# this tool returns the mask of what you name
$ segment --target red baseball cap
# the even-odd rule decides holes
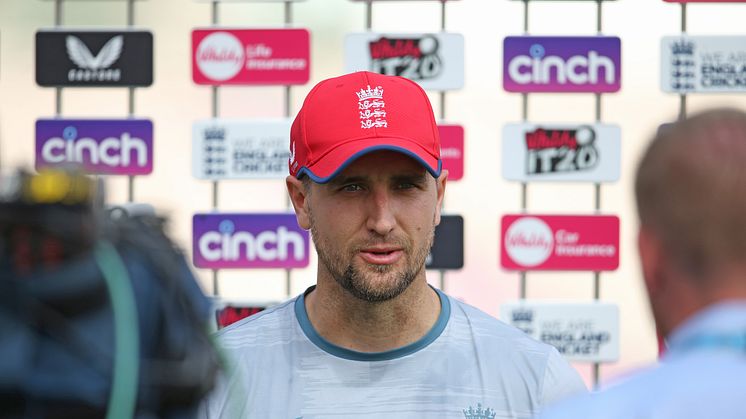
[[[290,149],[289,170],[291,175],[299,178],[306,175],[318,184],[328,182],[354,160],[368,153],[379,150],[390,150],[400,152],[418,161],[436,178],[441,173],[440,140],[431,105],[425,92],[418,84],[406,78],[367,72],[357,72],[321,81],[310,91],[292,125],[290,136]]]

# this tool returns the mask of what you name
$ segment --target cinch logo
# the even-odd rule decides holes
[[[148,146],[142,139],[133,137],[127,132],[122,133],[119,138],[115,137],[108,137],[99,142],[91,137],[84,137],[78,138],[78,129],[72,125],[63,129],[62,137],[52,137],[45,141],[41,149],[42,160],[46,163],[58,164],[65,162],[72,162],[84,164],[99,165],[99,164],[112,167],[126,167],[132,164],[139,167],[144,167],[148,165]],[[134,151],[136,158],[132,161],[132,151]]]
[[[387,75],[407,77],[412,80],[425,80],[434,78],[440,75],[443,66],[442,59],[438,56],[439,42],[434,36],[428,35],[420,38],[390,38],[384,37],[369,43],[372,71]]]
[[[124,40],[122,35],[113,36],[101,49],[95,57],[84,42],[75,36],[70,35],[66,37],[66,48],[68,56],[72,62],[80,68],[78,69],[71,69],[68,73],[68,81],[72,82],[87,81],[111,81],[116,82],[120,80],[121,76],[121,69],[110,69],[109,67],[120,58],[123,46]]]
[[[549,129],[539,128],[525,134],[525,140],[527,151],[527,161],[526,172],[531,175],[536,174],[571,172],[593,169],[598,164],[599,153],[595,145],[596,134],[591,126],[582,126],[575,129]]]
[[[220,222],[218,230],[205,232],[198,240],[198,248],[203,258],[208,262],[245,260],[252,261],[286,261],[291,257],[296,261],[301,261],[305,259],[305,240],[299,233],[289,230],[284,226],[280,226],[274,231],[270,230],[254,234],[244,231],[236,231],[235,225],[233,221],[227,219]],[[292,254],[289,250],[292,245]]]
[[[511,59],[508,65],[508,73],[512,81],[520,85],[533,84],[550,84],[555,83],[560,85],[571,84],[577,85],[590,84],[597,84],[601,81],[606,84],[611,85],[615,84],[616,67],[612,59],[591,49],[586,55],[574,55],[566,59],[556,55],[547,55],[543,44],[535,43],[529,49],[529,55],[518,55]]]
[[[238,74],[244,66],[245,57],[243,45],[236,36],[227,32],[215,32],[205,37],[198,46],[196,54],[196,58],[197,66],[204,75],[213,80],[220,81],[229,80]]]
[[[518,264],[529,267],[540,265],[550,257],[553,251],[554,245],[553,233],[551,229],[543,220],[533,217],[523,217],[512,224],[506,232],[504,246],[509,256]]]

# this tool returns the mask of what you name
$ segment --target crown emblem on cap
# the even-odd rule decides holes
[[[382,99],[384,90],[380,85],[372,89],[369,84],[366,89],[362,89],[356,93],[360,101],[371,99]]]

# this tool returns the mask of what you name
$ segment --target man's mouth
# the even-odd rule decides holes
[[[401,248],[389,247],[374,247],[370,248],[361,249],[359,253],[362,259],[367,263],[379,265],[387,265],[395,263],[403,256],[403,252]]]

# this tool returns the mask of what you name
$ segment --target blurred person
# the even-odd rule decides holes
[[[743,399],[746,391],[746,256],[746,113],[733,109],[717,109],[698,114],[660,130],[647,149],[638,167],[635,188],[639,220],[638,247],[643,275],[658,332],[665,337],[667,347],[659,365],[595,394],[569,400],[547,411],[541,418],[601,418],[672,419],[701,418],[733,419],[746,417]]]
[[[0,194],[0,418],[192,418],[196,416],[200,400],[212,387],[218,368],[217,354],[207,331],[209,303],[200,290],[182,254],[165,234],[164,220],[155,216],[152,207],[136,204],[104,210],[101,188],[83,174],[66,170],[43,170],[36,176],[21,171],[15,176],[4,177]]]
[[[311,231],[319,261],[316,285],[289,301],[231,325],[217,334],[232,363],[204,408],[206,418],[401,418],[422,417],[527,418],[550,402],[586,389],[577,372],[550,346],[534,341],[518,330],[427,285],[425,262],[433,241],[434,228],[439,222],[448,171],[441,170],[440,143],[431,105],[424,91],[409,79],[359,72],[322,81],[310,91],[291,128],[288,191],[300,226]]]

